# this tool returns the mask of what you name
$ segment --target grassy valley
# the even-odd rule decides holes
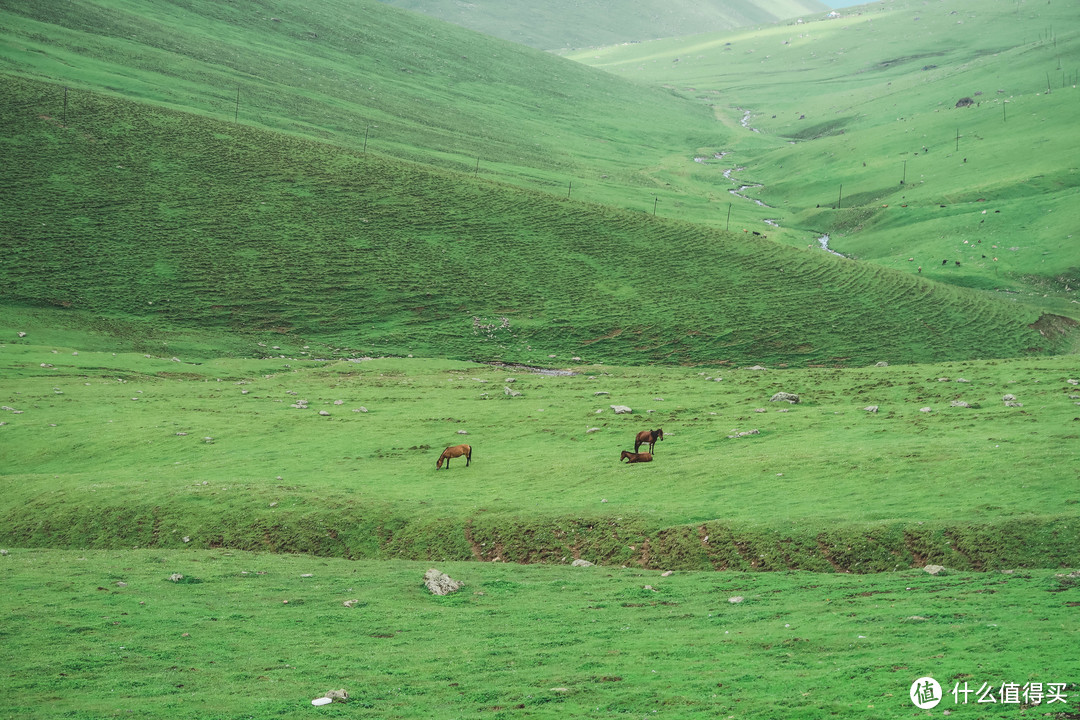
[[[1078,74],[1076,8],[1068,3],[956,2],[934,5],[898,0],[845,10],[842,18],[581,52],[575,58],[643,83],[664,84],[712,107],[737,133],[723,159],[708,158],[701,170],[745,196],[765,203],[765,208],[742,198],[731,199],[743,226],[769,233],[770,238],[805,247],[827,233],[831,249],[914,275],[1004,294],[1077,318],[1078,256],[1072,211],[1065,209],[1080,180],[1080,153],[1071,141]],[[717,177],[728,168],[736,168],[730,180]]]
[[[727,30],[760,24],[769,24],[803,15],[824,16],[828,11],[827,6],[817,0],[733,0],[698,2],[679,0],[664,2],[621,2],[615,0],[587,3],[559,1],[540,4],[523,2],[460,3],[447,1],[389,0],[389,4],[435,17],[492,36],[542,50],[557,51],[690,35],[710,31]]]
[[[712,20],[754,27],[601,48],[562,58],[373,1],[142,2],[0,3],[0,584],[1,717],[69,718],[430,717],[900,718],[936,714],[1069,719],[1079,701],[1075,611],[1080,601],[1080,475],[1074,458],[1080,412],[1074,126],[1076,9],[1067,3],[889,1],[777,25],[806,3],[729,3]],[[577,5],[571,36],[561,7],[424,6],[484,31],[552,50],[628,41],[682,26],[708,31],[701,5],[672,4],[635,14]],[[624,464],[618,458],[641,429],[664,428],[652,463]],[[925,675],[941,682],[941,705],[921,712],[908,692]],[[421,578],[434,565],[465,584],[456,594],[432,596]],[[435,470],[441,448],[465,442],[474,454]],[[311,700],[343,687],[350,699],[314,708]]]

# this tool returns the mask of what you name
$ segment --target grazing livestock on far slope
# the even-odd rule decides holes
[[[440,469],[445,459],[447,468],[449,470],[449,460],[452,458],[466,456],[466,466],[469,466],[471,459],[471,453],[472,449],[470,445],[465,444],[454,446],[450,446],[444,449],[437,461],[436,465],[436,469]]]

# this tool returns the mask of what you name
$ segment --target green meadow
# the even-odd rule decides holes
[[[384,563],[224,550],[25,550],[2,557],[5,589],[0,601],[5,617],[0,654],[7,669],[0,710],[4,717],[332,718],[605,717],[846,717],[889,718],[940,715],[991,717],[1069,717],[1075,701],[1077,577],[1045,570],[992,573],[959,572],[936,578],[919,571],[864,575],[793,572],[759,573],[663,573],[630,568],[448,563],[439,566],[465,585],[456,594],[434,597],[419,582],[429,565],[417,562]],[[1065,702],[986,704],[985,687],[1040,682],[1068,685]],[[919,712],[907,697],[912,680],[928,673],[938,678],[945,696],[936,710]],[[312,708],[310,700],[342,688],[350,701]]]
[[[892,0],[844,10],[833,20],[815,3],[728,3],[704,20],[702,4],[671,3],[649,10],[425,4],[424,11],[504,39],[370,0],[0,2],[0,589],[0,718],[577,718],[1075,717],[1080,697],[1076,610],[1080,605],[1080,392],[1075,118],[1078,11],[1069,2]],[[665,430],[650,463],[619,462],[644,428]],[[921,711],[908,695],[914,681],[929,676],[941,684],[941,704]],[[455,594],[435,596],[422,583],[432,566],[465,583]],[[474,450],[437,471],[441,449],[462,442]],[[315,708],[310,701],[342,688],[350,698]]]

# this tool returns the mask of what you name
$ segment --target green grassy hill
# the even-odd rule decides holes
[[[238,5],[209,1],[150,3],[120,0],[95,0],[77,3],[0,2],[0,71],[52,81],[79,90],[100,92],[328,142],[464,172],[472,172],[565,195],[571,181],[579,197],[620,206],[651,203],[657,193],[673,209],[686,188],[668,188],[658,175],[663,169],[689,164],[699,147],[711,145],[725,132],[707,110],[666,90],[646,88],[583,65],[370,0],[327,0],[314,4],[284,0]],[[44,113],[62,118],[64,94],[56,87],[40,98]],[[75,125],[79,111],[74,97],[67,118]]]
[[[1080,15],[1074,3],[954,2],[937,6],[900,0],[844,10],[843,18],[616,47],[573,55],[577,59],[649,85],[666,85],[711,107],[736,133],[724,159],[709,158],[698,174],[733,189],[746,185],[741,195],[764,202],[765,208],[739,198],[744,221],[778,239],[804,248],[827,232],[832,249],[898,270],[956,284],[1009,294],[1063,315],[1079,317],[1080,245],[1074,237],[1080,210],[1072,200],[1080,183],[1080,148],[1072,139],[1080,71],[1074,60],[1080,43]],[[729,181],[721,172],[736,167]]]
[[[384,0],[394,6],[422,13],[489,35],[543,50],[564,50],[687,35],[777,22],[802,15],[823,16],[828,12],[827,6],[818,0],[696,0],[642,1],[612,0],[584,3],[561,0],[543,3],[517,2],[485,2],[463,3],[446,0]]]
[[[1071,330],[1026,307],[877,267],[778,245],[747,233],[732,234],[634,212],[586,204],[222,121],[84,93],[69,105],[67,125],[41,105],[58,87],[7,78],[4,154],[0,185],[9,199],[0,222],[0,241],[8,261],[0,270],[0,303],[64,308],[70,313],[145,323],[160,330],[276,331],[298,341],[330,342],[357,354],[404,354],[539,363],[579,356],[587,361],[790,365],[856,365],[1012,356],[1068,350]]]

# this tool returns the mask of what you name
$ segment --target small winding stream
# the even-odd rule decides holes
[[[840,257],[847,257],[843,255],[843,254],[831,249],[828,244],[831,237],[827,234],[824,234],[818,238],[818,242],[823,249],[830,253]]]

